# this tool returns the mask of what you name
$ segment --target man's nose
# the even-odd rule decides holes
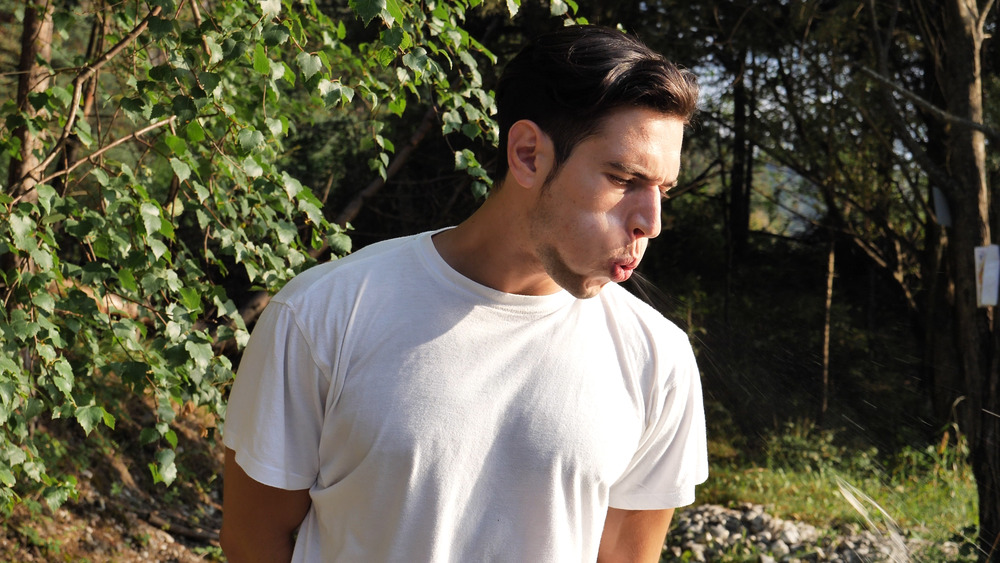
[[[637,202],[632,214],[632,234],[635,239],[646,238],[655,238],[660,234],[661,228],[661,195],[658,189],[652,190],[652,195],[644,192],[641,200]]]

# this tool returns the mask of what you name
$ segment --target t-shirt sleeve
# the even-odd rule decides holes
[[[635,455],[622,477],[610,488],[610,507],[631,510],[653,510],[685,506],[695,501],[695,485],[705,482],[708,474],[707,443],[701,381],[695,358],[687,339],[681,332],[681,338],[674,338],[670,345],[655,349],[651,364],[658,373],[654,375],[654,385],[647,398],[646,426]]]
[[[319,466],[319,445],[328,379],[316,365],[310,344],[298,325],[293,311],[283,303],[272,301],[259,318],[245,349],[229,399],[223,433],[224,445],[236,452],[235,460],[251,478],[266,485],[289,490],[308,489],[315,483]]]

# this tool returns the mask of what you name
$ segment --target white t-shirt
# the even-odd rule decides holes
[[[700,381],[693,353],[685,334],[650,307],[612,283],[591,299],[579,300],[564,291],[547,297],[505,294],[469,280],[451,268],[436,251],[428,233],[372,245],[347,258],[315,267],[292,280],[270,303],[252,333],[230,397],[224,439],[240,466],[255,480],[273,487],[310,490],[312,505],[300,529],[292,561],[595,561],[607,508],[662,509],[693,503],[695,486],[707,478],[707,455]]]

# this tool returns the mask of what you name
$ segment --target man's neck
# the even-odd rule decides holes
[[[503,191],[518,189],[514,186],[508,186],[492,194],[474,214],[455,228],[436,234],[432,241],[444,260],[454,269],[475,282],[502,292],[525,295],[546,295],[556,293],[561,289],[545,272],[531,244],[524,206],[515,200],[524,194]]]

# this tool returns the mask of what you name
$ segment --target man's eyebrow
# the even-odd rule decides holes
[[[647,174],[645,170],[639,167],[618,161],[609,161],[606,165],[623,173],[640,179],[647,182],[654,182],[657,181]],[[668,188],[676,186],[677,182],[675,181],[663,183],[661,187]]]

